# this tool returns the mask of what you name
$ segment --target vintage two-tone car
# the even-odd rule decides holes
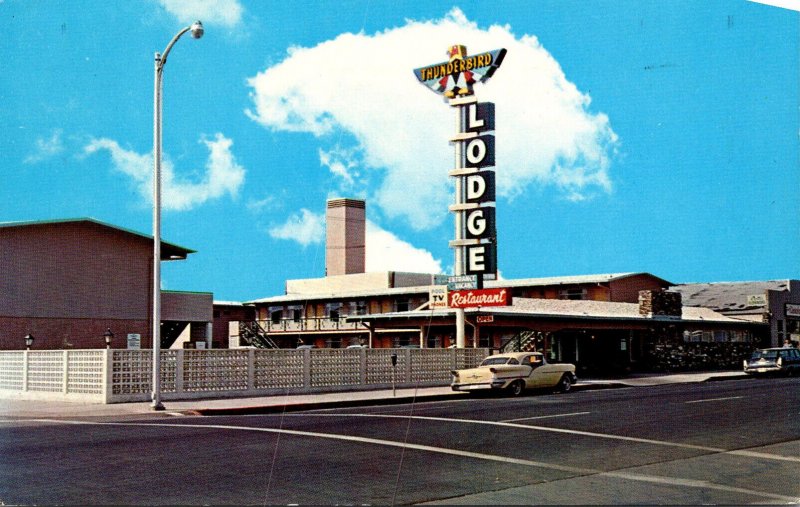
[[[575,366],[571,364],[549,364],[542,353],[534,352],[517,352],[488,356],[477,368],[450,371],[453,377],[451,388],[455,391],[478,391],[482,390],[505,391],[514,396],[519,396],[527,389],[555,388],[562,392],[567,392],[576,381]]]

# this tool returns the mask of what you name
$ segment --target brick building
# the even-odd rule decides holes
[[[153,244],[152,237],[87,218],[0,224],[0,349],[19,349],[24,347],[24,337],[29,334],[34,337],[33,349],[95,348],[105,347],[103,335],[109,328],[114,334],[112,348],[127,348],[129,336],[139,336],[141,349],[152,347],[151,327],[152,303],[152,266]],[[175,343],[210,342],[212,315],[212,297],[210,293],[195,293],[162,291],[162,346],[168,347]],[[195,251],[162,241],[162,261],[182,260]]]

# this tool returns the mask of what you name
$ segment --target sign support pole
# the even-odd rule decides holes
[[[456,348],[466,348],[465,325],[465,308],[455,308],[456,326]],[[465,274],[464,259],[465,261],[464,247],[458,247],[454,249],[454,276],[460,276]],[[463,221],[463,212],[460,211],[455,213],[455,239],[460,240],[464,238]],[[459,169],[464,166],[463,147],[463,143],[457,142],[455,145],[455,168]],[[456,110],[456,133],[462,132],[464,125],[464,106],[455,106]],[[459,205],[463,203],[463,189],[462,178],[455,178],[455,204]]]

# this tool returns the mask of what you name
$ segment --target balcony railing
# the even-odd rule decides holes
[[[257,320],[261,327],[269,333],[302,332],[327,331],[367,331],[360,323],[354,322],[347,322],[345,317],[334,318],[326,317],[315,317],[313,318],[307,318],[295,319],[289,318],[277,320],[272,319],[264,320]]]

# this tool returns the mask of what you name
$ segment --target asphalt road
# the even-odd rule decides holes
[[[537,394],[520,398],[461,398],[438,402],[267,415],[201,417],[138,416],[112,420],[7,420],[0,422],[0,503],[5,504],[259,504],[317,504],[376,505],[421,503],[472,504],[698,504],[795,503],[800,502],[800,379],[748,379],[704,383],[577,392],[564,395]]]

